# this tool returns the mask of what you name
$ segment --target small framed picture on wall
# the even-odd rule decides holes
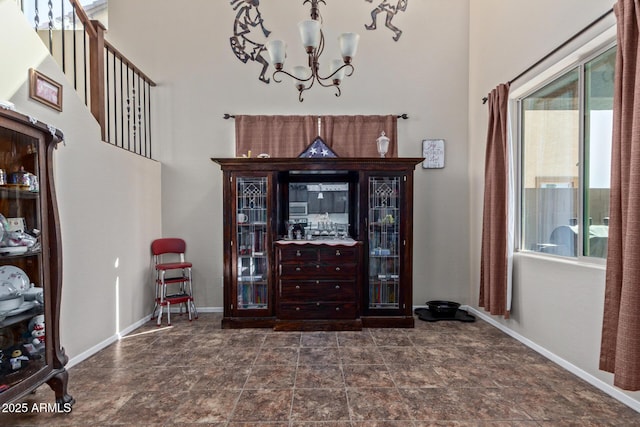
[[[29,79],[30,83],[29,88],[29,96],[33,99],[50,107],[58,111],[62,111],[62,92],[63,88],[61,84],[48,77],[34,69],[29,69]]]
[[[444,168],[445,152],[445,144],[443,139],[426,139],[422,141],[422,156],[425,158],[422,164],[424,169],[440,168]]]

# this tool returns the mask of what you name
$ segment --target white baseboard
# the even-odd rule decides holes
[[[151,320],[151,315],[147,315],[147,316],[124,329],[118,333],[108,338],[83,352],[71,358],[65,367],[69,369],[92,356],[133,331]],[[197,307],[198,313],[223,313],[223,308],[221,307]],[[172,313],[179,313],[179,307],[170,309]]]
[[[149,315],[126,328],[92,347],[70,359],[66,366],[67,370],[68,369],[87,359],[121,338],[146,323],[151,319],[151,315]]]
[[[618,389],[585,371],[539,345],[498,322],[492,317],[486,313],[466,305],[459,308],[470,312],[495,327],[552,361],[619,401],[640,413],[640,401],[634,399]]]

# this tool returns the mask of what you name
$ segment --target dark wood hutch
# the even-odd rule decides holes
[[[280,330],[357,330],[363,327],[413,327],[412,295],[413,171],[421,158],[213,158],[223,171],[224,313],[222,324],[223,328],[270,327]]]
[[[10,110],[0,109],[0,272],[3,288],[1,301],[6,310],[10,303],[21,304],[8,311],[0,310],[0,403],[13,402],[46,383],[54,390],[58,412],[69,412],[74,400],[67,392],[68,373],[65,368],[68,358],[60,344],[59,324],[62,289],[62,252],[53,167],[53,151],[64,138],[61,131],[25,115]]]

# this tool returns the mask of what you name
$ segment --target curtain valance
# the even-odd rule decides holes
[[[250,154],[254,157],[263,153],[275,157],[297,157],[318,135],[340,157],[378,157],[376,140],[383,131],[390,139],[387,157],[397,157],[397,115],[313,116],[254,115],[235,115],[236,137],[236,157]]]

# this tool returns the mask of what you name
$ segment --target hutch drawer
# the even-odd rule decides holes
[[[281,301],[298,301],[303,302],[326,301],[335,301],[354,300],[356,296],[355,285],[355,280],[336,281],[290,280],[281,280],[279,292]]]
[[[280,264],[279,271],[280,277],[296,277],[300,276],[305,277],[312,275],[311,277],[325,276],[340,277],[351,278],[357,273],[357,264],[346,264],[340,265],[332,264],[316,263],[308,264]]]
[[[322,247],[318,249],[318,256],[320,261],[337,263],[338,264],[346,262],[350,262],[353,260],[357,260],[358,254],[357,248],[353,247],[341,247],[337,248],[329,247]]]
[[[357,310],[355,302],[344,302],[340,303],[332,302],[322,302],[308,303],[300,302],[298,303],[282,303],[279,308],[279,313],[278,317],[282,319],[302,320],[337,319],[353,319],[357,317]]]
[[[314,261],[318,261],[318,253],[317,248],[298,245],[293,245],[295,246],[289,247],[290,246],[279,248],[281,262],[295,262]]]

